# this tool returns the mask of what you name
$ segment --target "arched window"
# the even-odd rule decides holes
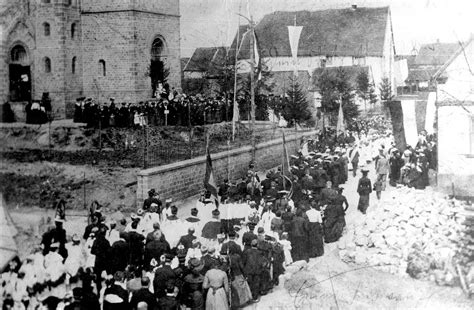
[[[72,65],[71,70],[72,74],[75,74],[76,70],[76,59],[78,59],[74,56],[72,59]]]
[[[24,47],[20,45],[15,45],[11,51],[11,61],[14,62],[23,62],[27,61],[27,56],[28,58],[26,51]]]
[[[45,22],[44,24],[43,22],[44,36],[50,36],[51,31],[50,26],[50,24]]]
[[[151,58],[154,59],[159,59],[164,49],[164,45],[163,41],[159,38],[156,38],[153,42],[151,50]]]
[[[44,59],[44,72],[46,73],[50,73],[51,71],[51,62],[50,58],[46,57]]]
[[[75,37],[76,27],[76,23],[72,23],[71,26],[71,38],[73,41]]]
[[[100,61],[99,59],[99,75],[104,76],[106,76],[106,64],[105,60],[101,59]]]

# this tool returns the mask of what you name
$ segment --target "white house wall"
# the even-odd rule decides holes
[[[353,65],[369,66],[371,70],[373,79],[376,85],[376,89],[378,92],[378,85],[383,77],[385,76],[384,67],[385,58],[381,57],[365,57],[361,58],[337,56],[337,57],[316,56],[312,57],[298,57],[295,64],[293,57],[267,57],[263,58],[263,62],[267,65],[269,71],[275,72],[292,71],[296,68],[299,71],[307,71],[311,76],[314,70],[321,67],[321,61],[326,58],[326,67],[355,66]],[[240,60],[238,63],[239,73],[246,73],[250,71],[250,65],[248,60]]]
[[[448,194],[452,194],[453,188],[456,195],[463,196],[474,196],[474,154],[470,154],[470,144],[471,118],[474,113],[474,106],[440,106],[438,110],[438,185],[439,189]]]
[[[455,59],[446,69],[445,72],[448,78],[446,84],[438,84],[438,101],[451,101],[455,100],[466,101],[474,101],[474,42],[472,41]]]

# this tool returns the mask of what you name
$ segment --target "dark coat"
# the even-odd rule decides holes
[[[129,247],[127,242],[123,240],[118,240],[112,244],[109,254],[110,260],[110,265],[108,270],[110,274],[114,274],[117,271],[121,271],[125,270],[129,260],[130,256]]]
[[[186,250],[187,250],[192,247],[192,241],[196,239],[197,238],[196,236],[187,234],[188,235],[181,236],[180,240],[179,240],[178,244],[182,244]]]
[[[91,250],[91,254],[95,255],[95,263],[94,267],[96,272],[97,272],[108,269],[109,259],[108,255],[110,251],[110,244],[108,240],[103,236],[99,234],[95,240],[92,246]]]
[[[173,281],[177,278],[175,273],[169,265],[164,265],[156,269],[155,273],[155,277],[153,281],[154,290],[156,298],[161,298],[165,296],[166,296],[166,292],[167,282],[169,281]]]
[[[263,258],[261,252],[256,248],[251,247],[253,248],[247,249],[245,250],[242,255],[242,262],[244,267],[243,270],[245,275],[248,275],[261,274],[263,270],[262,264]]]
[[[120,286],[115,284],[113,284],[105,290],[104,295],[104,296],[111,295],[116,295],[121,298],[123,302],[119,304],[115,303],[116,304],[111,304],[105,301],[104,302],[103,306],[103,310],[127,310],[131,309],[129,304],[128,301],[128,292]]]
[[[226,253],[228,252],[232,254],[237,254],[241,255],[242,254],[242,250],[240,246],[232,240],[228,240],[230,241],[223,243],[222,247],[221,248],[221,252]]]
[[[131,299],[130,302],[131,309],[136,309],[139,302],[146,302],[148,306],[148,309],[152,309],[150,310],[156,309],[157,303],[155,296],[150,292],[148,288],[141,288],[141,289],[137,291],[133,294]]]
[[[160,261],[160,256],[170,251],[170,247],[169,243],[165,240],[155,240],[146,244],[145,248],[144,259],[144,263],[147,267],[153,258],[158,262]]]

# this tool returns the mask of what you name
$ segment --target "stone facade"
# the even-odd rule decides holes
[[[137,204],[139,207],[148,196],[148,190],[155,188],[163,199],[170,198],[174,200],[184,199],[200,193],[203,189],[203,183],[206,166],[206,157],[202,156],[196,158],[140,171],[137,177]],[[234,180],[245,176],[248,170],[248,166],[251,161],[252,148],[249,146],[227,152],[223,152],[211,155],[212,160],[214,177],[218,186],[230,174],[230,180]],[[281,164],[283,151],[282,138],[261,143],[256,146],[256,157],[258,160],[256,167],[259,171],[271,169]],[[296,153],[300,146],[300,138],[314,136],[316,132],[306,132],[291,136],[286,137],[286,144],[288,155]]]
[[[0,10],[0,102],[11,100],[22,102],[12,106],[19,112],[27,101],[23,98],[15,100],[10,87],[12,78],[10,72],[12,65],[21,65],[22,70],[29,70],[31,86],[31,99],[41,99],[43,92],[49,92],[56,118],[64,118],[67,113],[67,107],[71,108],[77,97],[84,96],[95,98],[100,102],[107,101],[109,97],[116,97],[118,102],[123,101],[135,102],[148,99],[152,94],[150,79],[147,74],[151,58],[152,43],[159,38],[163,45],[160,58],[171,71],[167,83],[180,90],[180,21],[178,0],[21,0],[8,0],[6,5]],[[12,52],[16,46],[22,46],[26,52],[26,57],[20,61],[13,61]]]

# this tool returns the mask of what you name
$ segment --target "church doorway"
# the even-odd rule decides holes
[[[17,45],[12,48],[10,55],[9,74],[9,86],[10,101],[14,102],[31,101],[31,71],[28,59],[28,55],[26,49],[21,45]]]
[[[158,97],[160,95],[157,93],[161,92],[162,87],[166,84],[169,73],[169,69],[165,68],[165,64],[163,59],[165,47],[164,41],[160,38],[156,38],[152,43],[151,52],[151,61],[149,71],[149,75],[151,79],[151,83],[152,91],[154,97]]]

